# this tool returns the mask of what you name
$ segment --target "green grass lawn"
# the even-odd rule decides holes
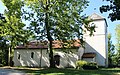
[[[22,70],[33,75],[120,75],[120,68],[106,68],[108,69],[104,68],[97,70],[78,70],[71,68],[73,69],[61,69],[47,68],[49,69],[45,69],[33,70],[27,70],[29,69],[25,70],[26,69]]]

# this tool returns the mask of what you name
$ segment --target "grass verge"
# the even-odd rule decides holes
[[[33,75],[120,75],[120,68],[104,68],[97,70],[78,70],[71,68],[60,69],[52,68],[48,68],[46,69],[18,69],[16,70],[21,70],[27,73],[29,73]]]

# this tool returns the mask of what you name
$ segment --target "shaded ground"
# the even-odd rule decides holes
[[[44,69],[40,70],[33,70],[35,71],[31,70],[26,70],[27,73],[31,73],[35,75],[120,75],[120,69],[107,69],[93,70],[82,70],[68,69]]]

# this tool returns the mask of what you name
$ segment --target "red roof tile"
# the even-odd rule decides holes
[[[36,48],[34,49],[39,48],[48,48],[48,41],[33,41],[35,42],[30,42],[24,45],[20,45],[15,48],[18,49],[23,48],[21,49],[28,48],[32,48],[32,49]],[[70,44],[65,43],[61,42],[63,41],[56,40],[52,42],[54,43],[52,44],[53,48],[62,48],[63,46],[63,44],[65,44],[69,45]],[[79,40],[75,40],[73,41],[75,42],[71,43],[69,48],[75,48],[80,46],[80,41]],[[64,46],[65,47],[67,48],[67,46]],[[70,40],[69,42],[71,42]]]

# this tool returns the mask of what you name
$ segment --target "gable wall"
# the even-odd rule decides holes
[[[97,32],[92,33],[95,35],[93,36],[89,36],[89,32],[87,32],[84,36],[85,42],[86,40],[85,49],[85,53],[91,52],[95,52],[96,53],[96,57],[95,61],[101,66],[106,66],[106,61],[107,63],[106,59],[107,61],[107,33],[106,24],[104,20],[99,20],[91,22],[94,23],[96,26],[95,31]]]

